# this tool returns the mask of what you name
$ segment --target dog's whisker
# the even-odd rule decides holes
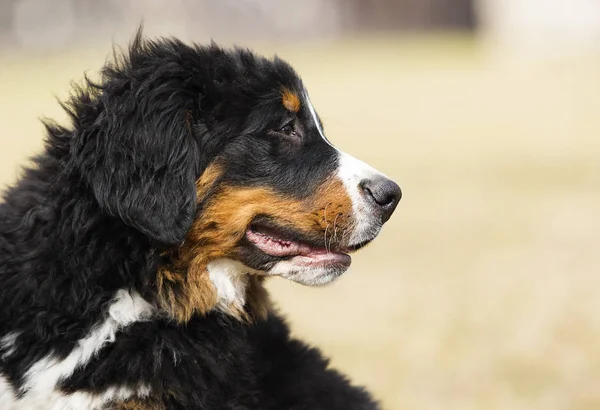
[[[324,234],[324,239],[325,249],[328,254],[329,252],[329,251],[327,247],[327,231],[330,225],[330,223],[328,223],[325,229]]]
[[[327,242],[327,231],[331,223],[327,220],[327,207],[333,203],[329,202],[325,205],[324,212],[324,219],[327,224],[324,233],[324,243],[326,251],[327,252],[329,253],[331,251],[328,249]]]
[[[338,213],[334,219],[333,226],[334,234],[330,237],[329,248],[330,250],[331,248],[331,244],[334,238],[337,239],[337,225],[336,227],[337,218],[341,215]]]

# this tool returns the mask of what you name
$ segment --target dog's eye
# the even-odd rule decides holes
[[[280,128],[274,129],[268,133],[273,136],[282,138],[291,140],[296,141],[300,141],[302,137],[300,131],[296,128],[295,120],[291,120],[284,125]]]
[[[296,136],[297,134],[293,125],[292,123],[286,125],[279,130],[279,132],[288,136]]]

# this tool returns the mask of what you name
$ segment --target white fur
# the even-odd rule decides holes
[[[210,262],[207,266],[210,278],[217,293],[217,308],[225,313],[229,313],[233,310],[242,310],[245,304],[246,290],[248,282],[248,273],[253,270],[240,263],[241,262],[226,258],[222,258]]]
[[[8,382],[4,377],[0,375],[0,404],[2,407],[7,406],[7,410],[17,410],[16,403],[16,398],[13,390],[11,386]]]
[[[305,285],[314,286],[318,286],[325,285],[332,282],[341,275],[344,271],[326,271],[321,268],[314,268],[303,266],[299,266],[292,261],[294,260],[285,260],[276,263],[269,271],[269,275],[279,276]]]
[[[4,410],[93,410],[105,408],[107,404],[113,401],[123,401],[133,396],[144,397],[148,396],[150,392],[150,387],[141,384],[136,390],[125,387],[110,387],[101,394],[93,394],[81,392],[76,392],[69,395],[54,391],[45,396],[39,396],[29,397],[29,395],[19,400],[15,400],[13,395],[11,400],[0,406]],[[0,378],[0,389],[3,387],[3,383]],[[0,391],[0,398],[4,398],[1,391]],[[7,399],[12,396],[7,395]]]
[[[51,354],[41,359],[32,365],[26,373],[21,391],[25,395],[17,400],[14,393],[6,381],[0,377],[0,407],[7,410],[44,409],[58,410],[97,409],[114,399],[126,399],[136,394],[142,396],[148,395],[150,391],[148,387],[141,385],[135,390],[118,386],[111,387],[101,394],[94,394],[79,392],[70,395],[66,395],[56,389],[57,383],[73,374],[75,370],[83,366],[106,345],[114,342],[118,331],[136,322],[148,320],[154,314],[154,308],[137,293],[124,290],[118,290],[109,306],[105,319],[92,328],[87,336],[78,341],[77,345],[65,359],[60,360]]]
[[[361,242],[366,239],[371,239],[378,233],[381,228],[381,222],[375,215],[370,208],[372,206],[366,199],[359,185],[363,180],[384,175],[363,162],[347,154],[340,151],[339,154],[338,178],[342,181],[351,200],[353,209],[355,224],[352,236],[348,239],[350,244],[356,244]]]

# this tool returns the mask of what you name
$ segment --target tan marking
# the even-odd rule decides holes
[[[282,94],[282,102],[285,108],[290,111],[295,113],[299,112],[301,104],[300,100],[296,93],[293,92],[288,89],[283,89]]]
[[[164,404],[160,401],[153,399],[141,399],[137,398],[135,399],[130,399],[126,401],[120,402],[115,403],[111,408],[115,410],[165,410],[166,408]]]
[[[328,247],[342,239],[345,231],[353,226],[352,203],[341,180],[331,177],[311,197],[301,200],[290,198],[266,188],[219,185],[218,181],[223,169],[217,164],[209,167],[196,183],[198,202],[203,201],[202,209],[181,246],[169,252],[170,264],[160,267],[157,277],[157,285],[160,305],[178,322],[186,322],[196,313],[204,314],[216,307],[217,295],[206,268],[209,262],[221,258],[237,259],[238,244],[252,220],[259,215],[269,216],[280,224],[309,235],[319,241],[323,238],[323,246]],[[270,307],[270,302],[261,276],[252,276],[247,287],[245,312],[232,307],[231,315],[241,320],[249,320],[266,317]],[[204,200],[209,191],[211,196]]]
[[[268,314],[272,309],[271,301],[267,291],[264,286],[264,280],[267,279],[263,276],[251,276],[248,284],[246,298],[247,309],[250,316],[249,320],[261,320],[266,319]]]
[[[177,249],[169,252],[174,263],[159,267],[156,280],[159,303],[171,316],[180,322],[185,322],[190,319],[194,312],[206,313],[214,307],[217,301],[217,295],[205,265],[194,263],[185,264],[180,261],[190,259],[182,254],[182,249]],[[208,166],[196,183],[196,190],[198,201],[202,200],[212,186],[216,183],[223,172],[223,168],[219,162],[214,162]]]
[[[213,309],[217,302],[217,294],[205,266],[199,266],[196,264],[191,264],[186,268],[175,272],[172,268],[166,267],[160,267],[157,276],[157,284],[159,300],[162,307],[174,318],[180,322],[185,322],[189,320],[196,311],[203,314]]]
[[[200,201],[205,197],[211,187],[215,185],[224,172],[223,165],[217,160],[209,165],[196,182],[196,188],[197,200]]]

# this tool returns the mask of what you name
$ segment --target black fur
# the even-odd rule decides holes
[[[304,343],[290,338],[287,325],[278,317],[273,316],[250,327],[219,313],[192,319],[182,335],[181,329],[164,322],[139,323],[125,330],[120,336],[118,342],[105,349],[94,361],[63,382],[62,388],[69,392],[80,390],[100,392],[117,382],[121,385],[134,386],[141,381],[150,385],[155,393],[166,397],[167,408],[182,409],[374,409],[375,405],[364,390],[350,386],[347,380],[337,372],[328,368],[328,362],[317,349],[307,347]]]
[[[14,186],[6,191],[0,209],[0,337],[16,332],[15,351],[0,361],[0,373],[18,394],[25,373],[32,364],[51,353],[62,360],[103,316],[106,304],[119,288],[135,290],[153,304],[156,298],[154,279],[164,251],[181,242],[202,205],[196,206],[195,181],[217,155],[227,161],[226,179],[237,184],[267,186],[299,198],[306,197],[336,167],[331,148],[309,126],[296,125],[305,140],[301,143],[273,137],[270,132],[291,120],[279,100],[280,85],[302,92],[303,84],[291,68],[281,60],[267,60],[244,50],[226,51],[217,46],[188,46],[176,40],[144,41],[139,33],[127,54],[104,66],[100,83],[76,87],[71,100],[64,105],[73,120],[70,129],[48,121],[46,148]],[[216,312],[194,318],[186,325],[177,325],[165,317],[135,324],[119,332],[116,342],[108,345],[89,363],[59,385],[66,394],[78,391],[101,393],[111,386],[135,386],[142,382],[152,387],[152,396],[172,409],[376,409],[376,405],[365,390],[351,386],[343,376],[328,368],[320,353],[289,337],[287,325],[275,315],[251,325]]]

